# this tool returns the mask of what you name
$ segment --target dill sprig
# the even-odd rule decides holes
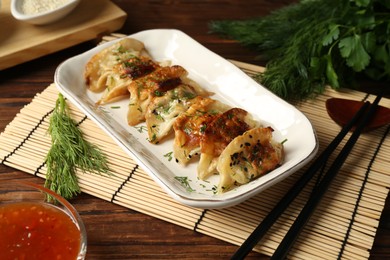
[[[267,16],[247,20],[233,21],[214,21],[210,23],[211,31],[237,40],[243,44],[255,48],[267,62],[265,72],[258,75],[254,78],[281,97],[289,99],[303,99],[323,92],[325,86],[329,85],[336,89],[343,87],[354,88],[358,86],[358,76],[364,75],[369,78],[387,82],[390,78],[390,2],[377,0],[303,0],[298,3],[281,8]]]
[[[72,198],[81,192],[78,184],[78,180],[76,174],[78,168],[83,172],[87,172],[100,174],[109,172],[107,160],[104,154],[96,145],[92,144],[84,139],[82,131],[79,129],[75,120],[71,118],[69,109],[65,99],[60,93],[56,102],[55,108],[50,118],[49,127],[48,131],[51,137],[51,147],[46,157],[47,172],[45,186],[67,199]]]

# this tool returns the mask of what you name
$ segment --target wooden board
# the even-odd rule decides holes
[[[11,0],[3,0],[0,12],[0,70],[49,54],[86,41],[93,39],[102,34],[108,34],[121,28],[125,21],[127,14],[113,3],[107,0],[82,0],[75,10],[63,19],[51,24],[37,26],[16,20],[12,15],[10,9],[10,4]]]

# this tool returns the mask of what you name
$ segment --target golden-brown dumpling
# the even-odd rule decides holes
[[[148,106],[147,111],[145,116],[146,120],[147,130],[148,128],[149,141],[153,143],[157,143],[164,137],[169,134],[175,121],[177,117],[183,113],[188,110],[192,103],[195,98],[198,94],[193,87],[187,84],[180,84],[180,85],[164,93],[160,92],[158,93],[159,95],[154,97],[151,102]]]
[[[216,100],[210,98],[198,96],[193,102],[190,108],[176,119],[173,126],[175,133],[175,138],[173,148],[174,156],[178,162],[184,165],[189,162],[194,155],[200,153],[200,140],[202,135],[208,124],[212,121],[215,116],[224,112],[230,108],[228,106]]]
[[[252,118],[248,112],[239,108],[232,108],[222,114],[216,116],[212,121],[205,129],[200,141],[201,153],[200,160],[198,166],[198,177],[202,180],[206,179],[211,175],[216,172],[216,167],[218,158],[227,145],[236,137],[242,134],[246,131],[257,126],[257,123]]]
[[[107,86],[101,98],[97,103],[99,104],[103,104],[115,101],[124,98],[128,98],[129,94],[128,87],[132,81],[138,78],[145,76],[159,68],[160,66],[147,57],[133,57],[116,65],[111,70],[107,70],[105,74],[98,80],[102,82],[98,84],[100,84]]]
[[[130,95],[130,99],[128,107],[127,120],[129,125],[133,126],[145,121],[145,116],[148,106],[154,97],[158,96],[167,91],[178,86],[183,82],[182,78],[186,78],[187,72],[183,67],[176,65],[173,66],[165,67],[161,67],[149,74],[145,76],[132,81],[128,88]]]
[[[220,155],[217,165],[217,169],[220,175],[220,179],[217,191],[221,193],[230,189],[235,183],[240,184],[245,184],[252,180],[273,170],[281,164],[283,159],[283,145],[274,141],[272,137],[273,128],[269,127],[261,127],[252,129],[237,137],[231,142],[228,145]]]
[[[85,67],[84,75],[86,83],[89,89],[94,92],[101,92],[106,89],[106,81],[107,77],[106,73],[113,70],[112,69],[114,66],[128,60],[133,57],[137,57],[141,56],[150,57],[146,51],[143,43],[135,39],[129,38],[125,38],[106,48],[94,55],[88,62]]]

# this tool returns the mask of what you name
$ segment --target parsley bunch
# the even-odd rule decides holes
[[[243,21],[213,21],[210,25],[211,31],[236,39],[245,45],[255,47],[267,61],[266,70],[255,78],[259,82],[281,97],[289,99],[303,99],[323,92],[326,84],[336,89],[343,87],[357,87],[358,78],[362,75],[371,79],[381,81],[388,81],[390,77],[390,0],[303,0],[298,3],[287,6],[276,11],[267,16]]]

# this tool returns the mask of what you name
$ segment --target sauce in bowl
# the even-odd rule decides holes
[[[81,237],[79,228],[64,211],[51,204],[35,202],[19,202],[0,205],[0,259],[77,259],[80,248],[80,241]]]

